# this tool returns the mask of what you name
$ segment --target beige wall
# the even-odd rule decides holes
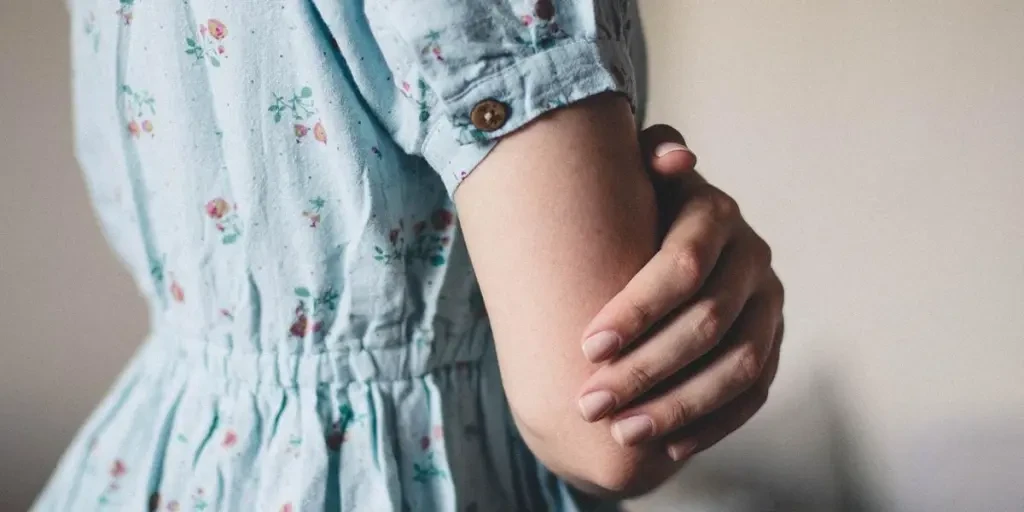
[[[647,0],[641,5],[650,42],[652,97],[649,120],[680,125],[712,180],[736,196],[748,216],[775,247],[779,269],[787,285],[787,337],[782,369],[771,402],[749,427],[701,459],[664,491],[635,505],[638,510],[738,510],[761,493],[771,494],[783,510],[1016,510],[1024,508],[1024,426],[1024,268],[1024,1],[778,1],[714,2]],[[37,490],[70,436],[104,391],[144,330],[144,311],[93,221],[70,149],[66,17],[60,2],[0,2],[0,319],[0,510],[22,510]]]

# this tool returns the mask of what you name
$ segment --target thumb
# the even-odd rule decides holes
[[[640,144],[649,169],[656,175],[663,177],[670,177],[694,171],[697,160],[696,156],[686,145],[684,137],[675,129],[669,125],[659,124],[648,127],[640,133]]]

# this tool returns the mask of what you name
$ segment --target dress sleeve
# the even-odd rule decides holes
[[[517,129],[543,113],[603,92],[613,91],[626,95],[635,109],[636,101],[635,75],[630,56],[632,10],[629,0],[367,0],[363,6],[369,29],[405,103],[402,109],[409,111],[392,135],[408,153],[422,156],[441,177],[450,194],[487,154],[498,138]]]

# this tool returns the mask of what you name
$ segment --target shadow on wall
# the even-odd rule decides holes
[[[627,506],[630,511],[666,512],[683,510],[695,512],[880,512],[888,509],[883,506],[880,490],[872,486],[864,470],[867,466],[857,455],[862,453],[859,436],[852,429],[851,415],[840,393],[833,372],[818,371],[809,373],[800,393],[772,399],[749,424],[712,450],[698,457],[675,479],[654,494],[635,501]]]

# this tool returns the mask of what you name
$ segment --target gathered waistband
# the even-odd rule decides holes
[[[476,366],[491,350],[491,344],[476,340],[456,346],[439,347],[427,342],[385,347],[363,348],[340,348],[317,352],[296,353],[281,351],[254,352],[215,345],[202,340],[185,340],[164,335],[152,334],[138,355],[149,364],[165,367],[170,364],[185,364],[190,371],[200,371],[212,377],[256,387],[308,387],[349,384],[356,382],[384,382],[417,379],[442,369]]]

